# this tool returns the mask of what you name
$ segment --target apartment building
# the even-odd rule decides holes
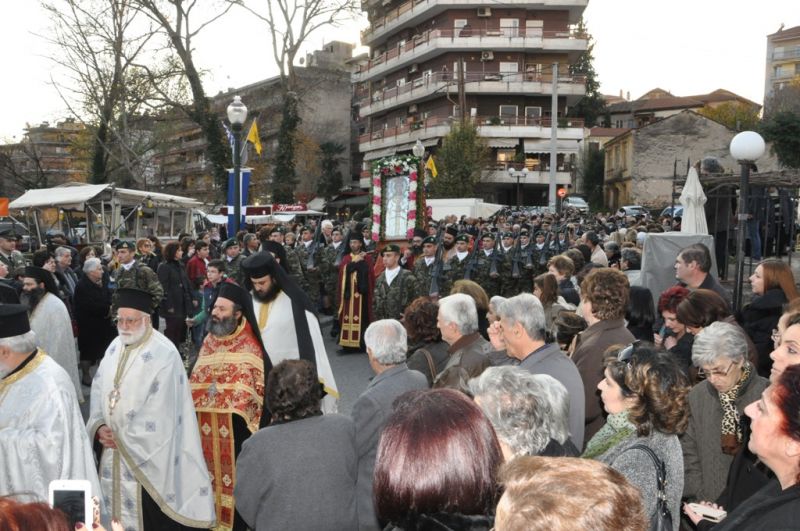
[[[775,33],[767,36],[767,48],[765,82],[765,103],[776,90],[800,76],[800,25],[785,30],[782,24],[780,29]]]
[[[434,154],[453,123],[463,115],[476,123],[491,150],[491,165],[483,171],[484,197],[490,201],[509,204],[515,203],[517,178],[509,169],[528,169],[523,191],[523,205],[546,204],[549,178],[551,124],[555,118],[558,129],[557,184],[570,185],[579,144],[583,137],[583,121],[566,117],[569,109],[585,94],[585,78],[569,75],[569,67],[587,47],[587,38],[574,30],[589,0],[507,0],[500,4],[478,0],[362,0],[362,9],[367,12],[370,25],[362,34],[362,43],[370,47],[370,55],[359,61],[352,77],[359,129],[358,148],[362,156],[362,186],[367,186],[372,161],[396,153],[408,153],[418,139]],[[551,111],[551,94],[557,90],[556,116]]]

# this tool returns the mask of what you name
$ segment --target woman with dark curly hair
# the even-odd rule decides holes
[[[658,495],[656,466],[647,451],[636,446],[644,446],[650,449],[664,465],[666,470],[666,502],[672,517],[673,529],[677,531],[680,521],[679,513],[684,481],[683,457],[678,435],[685,431],[688,421],[687,395],[689,391],[688,379],[670,354],[633,343],[606,358],[604,378],[597,386],[608,418],[606,424],[588,443],[583,456],[596,459],[619,471],[641,491],[648,519],[655,514]]]
[[[487,531],[492,527],[494,509],[498,498],[497,473],[503,459],[499,443],[491,424],[474,402],[461,392],[450,389],[410,391],[396,400],[394,410],[384,427],[378,448],[374,472],[373,497],[378,520],[390,523],[385,529],[396,531],[426,530],[458,530]]]
[[[659,314],[663,319],[663,324],[659,332],[655,336],[654,344],[672,353],[679,365],[686,374],[690,376],[691,358],[691,352],[694,335],[687,330],[686,324],[677,317],[678,307],[690,294],[690,290],[682,286],[673,286],[663,291],[659,298],[657,308]]]
[[[407,364],[409,369],[418,371],[425,375],[430,386],[436,377],[445,367],[449,358],[447,349],[449,345],[442,340],[440,331],[437,326],[438,306],[427,297],[419,297],[406,307],[403,318],[403,323],[408,335],[408,351]]]
[[[355,426],[350,418],[337,414],[321,415],[322,388],[313,365],[306,360],[284,360],[271,370],[268,377],[265,398],[273,423],[260,430],[245,441],[236,464],[236,483],[234,494],[237,511],[251,529],[267,530],[290,529],[322,529],[334,531],[349,531],[357,528],[356,499],[357,459],[355,445]]]

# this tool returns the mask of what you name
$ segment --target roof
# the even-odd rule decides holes
[[[725,89],[719,89],[707,94],[680,97],[672,95],[666,91],[659,89],[653,89],[641,97],[635,100],[615,103],[608,106],[608,111],[613,114],[629,112],[643,112],[674,109],[690,109],[702,107],[709,103],[714,102],[737,101],[759,107],[760,105]],[[654,97],[657,93],[670,94],[666,97]]]
[[[800,26],[796,26],[792,28],[784,29],[780,30],[768,36],[772,38],[773,41],[778,39],[795,38],[800,37]]]
[[[589,137],[615,137],[620,135],[630,130],[630,128],[616,128],[596,127],[592,127],[590,131]]]
[[[118,188],[112,183],[94,185],[79,183],[68,183],[59,187],[29,190],[8,205],[10,209],[19,209],[57,207],[69,210],[81,210],[85,208],[85,204],[107,191],[114,193],[117,197],[128,203],[140,203],[146,200],[150,200],[157,206],[165,206],[191,208],[202,206],[201,202],[192,198],[161,193]]]

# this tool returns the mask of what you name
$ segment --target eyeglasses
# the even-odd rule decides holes
[[[618,352],[617,357],[617,361],[629,364],[630,365],[635,350],[641,342],[640,340],[636,340],[625,347]]]
[[[727,376],[730,372],[732,368],[737,362],[734,361],[729,365],[727,369],[723,371],[717,370],[713,370],[707,371],[701,368],[698,369],[697,374],[699,377],[703,378],[718,377],[722,378]]]
[[[145,316],[134,318],[124,318],[117,316],[113,318],[113,322],[118,325],[126,326],[131,326],[149,316]]]

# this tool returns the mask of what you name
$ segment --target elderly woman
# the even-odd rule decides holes
[[[494,322],[499,320],[498,314],[498,309],[502,303],[508,299],[502,296],[496,295],[491,298],[489,302],[489,309],[487,313],[487,319],[490,325]]]
[[[604,378],[598,386],[605,411],[609,414],[606,424],[588,443],[583,456],[594,458],[619,471],[641,491],[648,519],[656,514],[658,495],[657,469],[650,455],[638,446],[647,446],[664,466],[666,475],[665,500],[672,517],[673,529],[678,530],[680,502],[683,490],[683,459],[678,435],[684,431],[688,420],[686,400],[689,389],[688,379],[669,353],[631,344],[605,360]]]
[[[355,426],[349,418],[338,414],[321,415],[321,389],[314,366],[306,360],[284,360],[271,370],[267,379],[265,399],[272,416],[272,424],[260,430],[245,441],[236,464],[236,483],[234,494],[238,512],[250,528],[260,530],[319,529],[349,531],[357,528],[356,498],[357,457],[355,447]]]
[[[800,366],[792,365],[787,367],[774,377],[772,383],[762,394],[760,399],[748,405],[744,412],[751,420],[751,436],[747,446],[775,474],[775,478],[731,512],[717,526],[706,520],[686,505],[685,512],[701,531],[712,528],[716,531],[737,530],[756,530],[797,529],[800,510],[800,441]],[[717,507],[706,501],[705,505]]]
[[[551,376],[544,374],[533,374],[516,367],[493,367],[488,369],[479,377],[470,381],[469,385],[475,401],[493,425],[506,461],[518,456],[576,456],[580,453],[570,439],[569,422],[569,396],[564,385]]]
[[[432,385],[436,377],[445,367],[449,358],[447,350],[449,345],[443,341],[439,330],[436,324],[439,306],[427,297],[420,297],[411,302],[404,312],[403,323],[408,334],[409,354],[407,361],[408,368],[420,372],[426,376],[429,385]]]
[[[642,531],[648,527],[640,492],[622,474],[604,464],[592,460],[571,458],[519,457],[501,467],[500,479],[504,492],[498,504],[495,525],[496,531]]]
[[[103,282],[104,278],[104,271],[100,258],[87,258],[83,265],[83,274],[76,286],[74,300],[75,315],[78,327],[83,333],[78,334],[78,346],[80,354],[80,365],[82,373],[82,383],[90,387],[92,382],[90,372],[91,366],[101,359],[106,349],[117,334],[116,326],[112,323],[110,314],[111,300],[111,292],[107,284]]]
[[[501,449],[493,428],[478,406],[462,393],[451,388],[408,392],[396,400],[395,409],[385,425],[378,448],[374,474],[373,495],[376,513],[381,522],[390,522],[385,529],[393,531],[407,531],[420,529],[487,531],[492,528],[494,507],[497,501],[497,472],[503,460]]]
[[[744,334],[740,328],[729,323],[715,322],[704,328],[695,338],[692,350],[692,360],[700,376],[706,379],[694,387],[689,394],[689,424],[681,439],[684,461],[684,497],[689,499],[716,500],[725,487],[727,476],[733,457],[741,447],[743,440],[741,416],[746,405],[757,399],[768,384],[767,380],[757,375],[747,356],[747,345]]]

